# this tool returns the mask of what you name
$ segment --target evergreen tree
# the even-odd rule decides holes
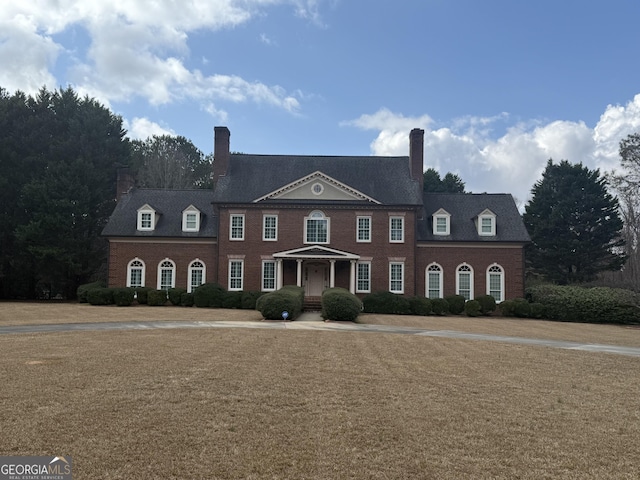
[[[423,172],[423,191],[426,193],[465,193],[465,184],[459,176],[448,172],[442,179],[439,173],[434,168],[430,168]]]
[[[525,208],[524,221],[532,240],[528,247],[526,256],[529,267],[535,272],[543,275],[552,281],[565,284],[591,280],[601,271],[620,269],[626,259],[622,249],[624,242],[621,237],[622,223],[618,213],[618,200],[607,192],[607,183],[597,170],[590,170],[581,164],[571,164],[565,160],[556,165],[549,159],[542,177],[532,188],[532,198]]]

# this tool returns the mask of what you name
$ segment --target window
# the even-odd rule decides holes
[[[305,243],[329,243],[329,225],[328,220],[321,211],[313,211],[309,216],[305,218]]]
[[[136,258],[129,262],[127,276],[127,287],[141,287],[145,286],[145,265],[140,259]]]
[[[204,263],[198,259],[195,259],[189,266],[189,281],[187,291],[190,293],[199,286],[206,282],[206,271]]]
[[[487,294],[493,296],[497,303],[504,301],[504,272],[501,266],[494,264],[487,269]]]
[[[367,216],[357,216],[357,242],[371,242],[371,217]]]
[[[432,264],[427,267],[426,280],[427,289],[426,296],[428,298],[443,298],[443,279],[442,268],[437,264]]]
[[[371,290],[370,282],[371,282],[371,262],[357,262],[357,276],[356,293],[369,293]]]
[[[231,214],[230,217],[230,240],[244,240],[244,214]]]
[[[229,260],[229,267],[228,290],[233,291],[238,291],[243,289],[243,268],[244,260]]]
[[[321,195],[324,191],[324,187],[323,185],[319,183],[315,183],[312,187],[312,191],[314,195]]]
[[[145,205],[138,210],[137,221],[137,230],[142,231],[153,231],[155,228],[155,210],[148,205]]]
[[[262,264],[262,291],[272,291],[276,289],[276,262],[271,260],[265,260]]]
[[[175,266],[174,262],[167,258],[160,263],[158,269],[158,282],[157,286],[158,290],[167,290],[175,287]]]
[[[200,225],[200,212],[195,207],[191,206],[183,211],[183,217],[182,230],[185,232],[195,232],[199,231]]]
[[[390,218],[389,241],[392,243],[404,243],[404,217],[394,216]]]
[[[433,235],[450,235],[450,214],[444,210],[440,208],[433,216]]]
[[[400,262],[391,262],[389,266],[389,291],[393,293],[404,294],[404,263]]]
[[[471,267],[467,264],[463,264],[458,267],[457,271],[456,288],[456,294],[463,296],[465,300],[469,300],[473,299],[473,271]]]
[[[277,229],[278,219],[277,215],[263,215],[263,241],[277,241]]]
[[[478,229],[478,234],[482,236],[495,236],[496,232],[496,216],[491,211],[487,209],[481,213],[478,217],[477,225]]]

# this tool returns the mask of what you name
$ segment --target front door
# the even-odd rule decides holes
[[[312,296],[319,297],[328,284],[327,276],[328,272],[328,267],[324,264],[311,264],[305,266],[305,292],[306,296]]]

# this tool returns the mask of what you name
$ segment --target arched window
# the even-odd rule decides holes
[[[432,263],[427,267],[426,272],[426,298],[443,298],[443,276],[442,267],[436,263]]]
[[[126,287],[141,287],[145,286],[145,265],[143,261],[136,257],[129,262],[127,269],[127,278]]]
[[[305,243],[313,243],[324,244],[329,243],[329,219],[320,211],[311,211],[308,217],[305,218]]]
[[[159,263],[158,270],[158,279],[157,286],[158,290],[167,290],[175,287],[175,263],[167,258]]]
[[[456,271],[456,294],[463,296],[466,300],[470,300],[474,298],[473,286],[474,282],[473,276],[473,269],[468,264],[464,263],[459,265]]]
[[[493,296],[496,302],[503,302],[505,293],[504,290],[504,270],[499,264],[493,264],[488,267],[487,272],[487,294]]]
[[[188,286],[187,291],[190,293],[196,288],[206,282],[206,268],[204,262],[196,258],[189,266],[188,275]]]

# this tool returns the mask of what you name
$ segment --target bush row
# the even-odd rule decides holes
[[[460,314],[465,313],[470,316],[488,315],[496,310],[496,302],[492,296],[486,295],[478,297],[474,300],[468,301],[461,295],[454,295],[443,298],[431,299],[419,296],[407,297],[386,291],[370,293],[362,299],[364,312],[403,315],[417,315],[422,316],[433,315]]]

